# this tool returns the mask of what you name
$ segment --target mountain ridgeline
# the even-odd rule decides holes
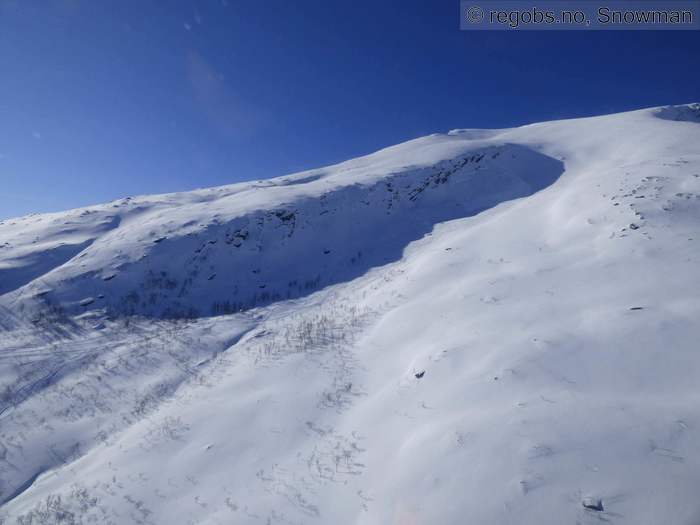
[[[219,213],[214,197],[209,215],[199,202],[193,204],[195,219],[188,219],[187,203],[129,199],[104,207],[89,208],[48,218],[48,228],[38,231],[35,246],[25,265],[0,271],[0,281],[15,287],[14,297],[40,311],[46,307],[73,314],[100,308],[113,315],[134,315],[175,318],[229,314],[306,295],[332,284],[349,281],[378,266],[400,259],[407,244],[428,234],[437,223],[469,216],[511,199],[527,196],[553,183],[565,169],[561,161],[516,144],[507,143],[475,149],[428,166],[407,166],[378,178],[325,188],[333,179],[311,177],[291,185],[276,185],[277,180],[242,187],[268,197],[264,206],[247,206],[247,191],[221,199],[239,201],[240,211],[233,214]],[[309,194],[298,194],[299,187],[310,186]],[[459,135],[442,139],[459,140]]]

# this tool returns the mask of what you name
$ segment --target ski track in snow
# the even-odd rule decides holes
[[[695,524],[699,522],[700,444],[697,387],[700,302],[700,105],[686,105],[498,130],[463,130],[422,138],[338,165],[286,177],[187,193],[133,198],[64,213],[29,216],[0,222],[0,523],[373,524],[493,523],[514,524]]]

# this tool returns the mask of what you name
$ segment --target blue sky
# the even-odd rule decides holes
[[[137,194],[177,191],[269,177],[336,162],[419,136],[460,127],[504,127],[557,118],[574,117],[700,100],[700,32],[585,32],[464,32],[458,30],[459,1],[452,0],[395,1],[267,0],[148,1],[144,0],[0,0],[0,218],[42,211],[55,211]]]

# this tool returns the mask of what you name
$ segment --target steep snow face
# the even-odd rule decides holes
[[[10,523],[316,523],[367,524],[498,523],[558,525],[562,523],[697,524],[700,518],[696,489],[700,480],[700,418],[697,414],[700,324],[700,125],[695,104],[497,130],[459,130],[420,139],[332,167],[273,180],[181,194],[134,198],[83,210],[4,221],[0,229],[0,515]]]
[[[32,217],[6,224],[5,249],[0,274],[4,287],[0,292],[16,291],[6,302],[16,305],[36,300],[74,313],[103,308],[110,312],[176,318],[238,312],[269,303],[308,294],[326,286],[361,276],[370,268],[399,260],[405,246],[429,232],[436,223],[477,213],[502,201],[528,195],[554,182],[563,171],[563,163],[529,148],[504,142],[489,145],[439,136],[421,140],[338,167],[325,175],[305,175],[213,192],[171,196],[152,200],[131,199],[106,207],[82,210],[66,215]],[[422,152],[430,161],[402,166],[414,148]]]

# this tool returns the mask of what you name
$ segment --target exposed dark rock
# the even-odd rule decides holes
[[[601,499],[588,497],[582,500],[582,506],[587,509],[600,512],[604,511],[604,507]]]

